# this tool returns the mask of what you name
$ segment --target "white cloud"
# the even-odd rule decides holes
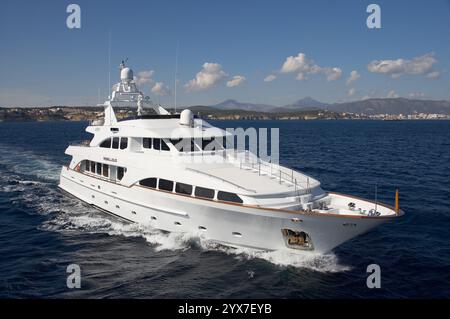
[[[350,75],[348,79],[347,80],[346,85],[349,86],[358,79],[360,78],[360,74],[355,70],[354,70],[350,72]]]
[[[433,71],[433,66],[438,62],[433,53],[427,53],[427,54],[417,57],[410,60],[400,58],[396,60],[375,60],[369,63],[367,67],[369,71],[375,73],[379,73],[389,75],[393,78],[398,78],[402,75],[406,74],[415,75],[425,75],[429,78],[434,78],[439,75],[439,71]]]
[[[351,97],[354,96],[355,92],[356,92],[355,89],[356,88],[350,88],[347,93],[347,96]]]
[[[327,81],[334,81],[340,78],[342,74],[342,70],[340,68],[334,67],[332,68],[327,68],[323,69],[324,74],[326,74]]]
[[[153,81],[152,78],[153,74],[154,76],[154,71],[152,70],[145,70],[137,73],[137,76],[134,77],[134,80],[137,85],[142,85]]]
[[[210,88],[216,85],[222,81],[222,80],[228,76],[222,69],[221,65],[217,63],[204,63],[201,70],[196,75],[196,77],[185,84],[185,87],[188,92],[195,91],[205,90]]]
[[[439,78],[441,74],[440,71],[433,71],[429,73],[426,76],[426,78],[431,79],[437,79]]]
[[[240,75],[235,75],[237,76],[233,76],[233,78],[227,82],[226,86],[229,87],[233,87],[238,86],[246,80],[246,78],[245,77]]]
[[[157,95],[162,96],[168,95],[170,91],[168,87],[162,82],[156,82],[153,87],[152,86],[151,92]]]
[[[265,82],[270,82],[276,79],[277,78],[276,75],[271,74],[269,75],[265,78],[264,79]]]
[[[280,70],[281,73],[298,73],[296,78],[299,80],[306,80],[308,74],[317,74],[321,73],[326,75],[327,81],[333,81],[338,79],[342,74],[342,70],[337,67],[322,67],[318,65],[312,60],[306,57],[305,53],[300,53],[296,56],[291,56],[287,57]]]
[[[407,95],[411,98],[420,98],[424,97],[425,94],[422,92],[411,92]]]
[[[390,90],[387,95],[387,98],[398,98],[399,96],[394,90]]]
[[[308,79],[304,73],[299,73],[296,77],[296,79],[300,81],[304,81],[308,80]]]

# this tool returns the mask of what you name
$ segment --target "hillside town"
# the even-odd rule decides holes
[[[221,110],[210,107],[195,106],[190,108],[196,114],[202,118],[214,120],[315,120],[319,119],[326,120],[347,119],[370,120],[386,120],[390,121],[407,120],[450,120],[450,115],[445,114],[429,113],[397,114],[399,115],[387,114],[375,114],[371,115],[363,113],[340,112],[324,110],[300,110],[289,112],[262,112],[238,110]],[[103,107],[69,106],[54,106],[52,107],[9,108],[0,108],[0,122],[50,121],[92,121],[103,117]],[[135,110],[128,108],[117,108],[116,113],[117,119],[123,119],[135,115]]]

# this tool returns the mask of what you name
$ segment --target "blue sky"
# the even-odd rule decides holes
[[[420,1],[255,1],[202,1],[80,1],[39,1],[3,0],[0,9],[0,106],[67,105],[89,105],[98,102],[98,91],[103,101],[108,92],[108,34],[111,33],[111,77],[114,84],[118,79],[118,63],[127,56],[136,75],[142,72],[138,80],[142,91],[169,106],[173,104],[173,95],[176,48],[178,43],[178,105],[213,104],[229,98],[247,102],[283,105],[307,96],[326,102],[338,102],[356,100],[369,97],[414,97],[426,99],[450,99],[450,40],[450,0]],[[81,6],[81,29],[68,29],[66,25],[66,6],[75,2]],[[368,29],[366,8],[371,2],[381,6],[381,29]],[[272,81],[263,81],[270,75],[277,77]],[[352,70],[354,80],[347,83]]]

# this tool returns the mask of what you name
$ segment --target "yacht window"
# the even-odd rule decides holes
[[[120,149],[122,149],[122,150],[127,148],[128,144],[128,138],[126,137],[122,137],[120,140]]]
[[[163,179],[159,179],[159,183],[158,188],[161,190],[169,191],[173,191],[173,181]]]
[[[96,163],[92,161],[90,163],[90,172],[95,173],[95,169]]]
[[[114,149],[118,149],[119,147],[119,137],[114,137],[112,143],[112,148]]]
[[[119,181],[123,178],[125,171],[126,170],[122,167],[117,167],[117,178]]]
[[[178,151],[189,152],[195,151],[199,151],[199,147],[195,144],[194,139],[188,138],[185,138],[177,140],[172,140],[176,142],[176,147]]]
[[[152,139],[150,138],[143,138],[143,147],[148,149],[152,148]]]
[[[111,138],[109,138],[105,140],[100,144],[100,147],[105,148],[110,148],[111,146]]]
[[[170,151],[170,149],[166,142],[165,141],[161,139],[161,150],[166,151]]]
[[[175,189],[176,193],[191,195],[192,193],[192,185],[182,183],[178,183],[177,181]]]
[[[108,177],[109,175],[109,165],[107,164],[103,164],[103,168],[102,169],[103,175],[104,177]]]
[[[214,193],[215,191],[213,189],[205,188],[197,186],[196,185],[195,192],[195,196],[198,197],[208,198],[210,199],[214,198]]]
[[[171,144],[179,151],[180,151],[182,147],[182,143],[181,143],[180,142],[183,140],[180,138],[176,139],[170,139]],[[180,143],[181,144],[177,144],[179,143]]]
[[[153,149],[158,150],[160,150],[161,139],[157,138],[154,138],[153,141]]]
[[[85,171],[88,171],[89,173],[90,167],[90,161],[89,160],[85,160]]]
[[[204,138],[203,140],[202,138],[202,144],[201,142],[202,148],[202,150],[211,150],[212,145],[208,147],[208,145],[211,143],[212,144],[213,139],[209,138],[211,139]]]
[[[219,191],[217,196],[218,200],[226,201],[230,202],[243,203],[242,199],[236,194],[222,191]]]
[[[139,183],[139,184],[147,187],[156,188],[157,183],[157,179],[155,178],[146,178],[148,179],[141,180]]]
[[[101,171],[102,165],[99,163],[97,163],[96,166],[96,173],[99,175],[101,175]]]

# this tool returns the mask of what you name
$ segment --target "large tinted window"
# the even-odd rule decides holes
[[[195,189],[195,196],[198,197],[208,198],[210,199],[214,198],[214,191],[213,189],[205,188],[197,186]]]
[[[114,149],[118,149],[119,147],[119,137],[114,137],[112,143],[112,148]]]
[[[90,162],[91,161],[87,160],[85,162],[85,171],[88,171],[89,173],[90,169]]]
[[[242,199],[236,194],[227,192],[219,191],[217,196],[218,200],[220,200],[232,202],[239,203],[243,203]]]
[[[104,177],[108,177],[109,175],[109,165],[107,164],[103,164],[103,170],[102,168],[103,175]]]
[[[105,140],[100,144],[100,147],[105,148],[110,148],[111,146],[111,138],[109,138]]]
[[[143,138],[143,147],[148,149],[152,148],[152,139],[150,138]]]
[[[205,138],[201,140],[202,150],[211,150],[212,145],[211,144],[208,148],[208,146],[212,141],[212,139]]]
[[[147,187],[156,188],[157,183],[157,179],[155,178],[148,178],[143,180],[142,180],[139,182],[141,186],[142,185]]]
[[[170,148],[169,147],[164,140],[161,139],[161,150],[166,151],[170,151]]]
[[[158,188],[162,190],[171,191],[173,190],[173,181],[163,179],[159,179],[159,183]]]
[[[99,175],[101,175],[101,169],[102,165],[99,163],[97,163],[96,168],[96,173]]]
[[[120,180],[123,178],[125,170],[123,167],[117,167],[117,179]]]
[[[120,140],[120,149],[126,149],[128,145],[128,138],[126,137],[122,137]]]
[[[153,138],[153,148],[156,150],[160,150],[161,139],[157,138]]]
[[[177,193],[191,195],[192,193],[192,185],[181,183],[176,183],[175,190]]]
[[[90,171],[93,173],[95,173],[95,168],[96,164],[95,166],[96,163],[92,161],[90,163]]]

